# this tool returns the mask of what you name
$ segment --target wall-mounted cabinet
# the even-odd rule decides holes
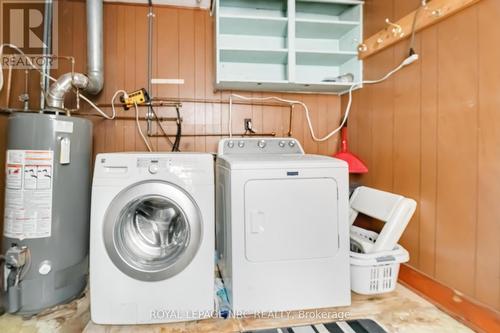
[[[223,90],[228,89],[271,91],[290,91],[342,93],[348,90],[352,83],[348,82],[328,82],[333,78],[346,74],[352,74],[356,83],[362,81],[362,63],[357,57],[357,46],[362,40],[362,1],[356,0],[216,0],[216,87]]]

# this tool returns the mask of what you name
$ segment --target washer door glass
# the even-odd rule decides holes
[[[116,266],[126,274],[140,280],[155,281],[170,277],[180,272],[191,262],[199,247],[201,236],[201,215],[197,206],[188,194],[176,186],[168,183],[146,182],[129,188],[121,192],[112,203],[108,211],[104,231],[105,242],[108,253]]]

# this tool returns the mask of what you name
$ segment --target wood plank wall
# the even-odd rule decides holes
[[[208,11],[156,6],[155,10],[154,29],[153,76],[159,78],[184,79],[186,84],[178,86],[172,85],[154,86],[153,96],[172,98],[227,99],[230,92],[214,92],[214,25]],[[105,85],[104,90],[95,100],[100,103],[109,103],[114,92],[118,89],[132,91],[147,86],[147,7],[140,5],[113,4],[107,2],[104,6],[105,14]],[[59,54],[76,56],[76,70],[85,72],[86,49],[85,14],[85,2],[80,0],[59,1]],[[146,149],[137,131],[133,120],[108,121],[94,118],[94,152],[130,151]],[[243,132],[243,118],[252,118],[256,132],[275,132],[280,136],[287,135],[289,120],[289,107],[247,105],[234,105],[233,132]],[[227,104],[182,103],[183,133],[227,133],[228,108]],[[315,130],[320,136],[338,125],[340,117],[340,97],[334,95],[263,93],[250,93],[240,92],[241,95],[259,97],[271,95],[305,101],[310,109]],[[293,134],[303,145],[308,153],[333,154],[337,147],[337,136],[323,143],[313,142],[304,121],[304,114],[299,106],[294,113]],[[219,137],[182,138],[180,149],[186,151],[215,152]],[[17,97],[23,89],[22,71],[15,71],[12,98],[13,106],[20,106]],[[31,90],[34,107],[38,105],[38,75],[32,72]],[[171,148],[165,138],[151,138],[154,150],[167,151]],[[168,108],[157,108],[160,116],[175,116],[175,110]],[[175,134],[175,123],[163,123],[168,132]],[[58,70],[59,74],[69,70],[69,66],[61,62]],[[120,110],[119,115],[134,116],[133,110],[126,112]],[[5,90],[0,97],[0,105],[5,104]],[[155,125],[153,131],[162,133]]]
[[[404,235],[402,243],[411,253],[411,266],[495,309],[500,311],[500,206],[497,201],[500,196],[500,95],[498,91],[500,84],[500,2],[496,0],[483,0],[478,4],[417,34],[416,47],[421,59],[382,84],[365,87],[355,93],[350,128],[351,148],[368,163],[371,172],[356,180],[362,183],[409,196],[418,201],[418,209]],[[420,0],[366,0],[365,5],[365,37],[369,36],[385,27],[385,17],[396,20],[418,7]],[[405,40],[365,60],[365,79],[378,78],[399,64],[408,54],[409,40]],[[347,99],[343,96],[341,104],[346,105]]]

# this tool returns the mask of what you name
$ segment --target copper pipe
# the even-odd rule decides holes
[[[167,107],[180,108],[182,107],[182,103],[177,102],[165,101],[154,101],[151,103],[145,103],[139,104],[136,106],[141,107],[147,107],[151,106],[156,107]],[[101,103],[97,104],[98,107],[105,108],[111,107],[113,106],[109,103]],[[118,107],[123,107],[123,104],[115,103],[115,108]]]
[[[81,116],[97,117],[101,117],[101,115],[96,113],[86,113],[74,112],[71,114]],[[131,120],[135,121],[136,120],[136,116],[117,116],[113,119],[116,120]],[[158,117],[159,122],[165,122],[169,121],[173,122],[177,121],[177,117]],[[141,116],[140,115],[139,120],[147,120],[147,117]],[[182,122],[182,117],[181,120]]]
[[[152,105],[155,106],[177,107],[176,106],[182,107],[182,103],[192,103],[215,104],[229,104],[229,100],[217,99],[190,98],[165,97],[154,97]],[[233,100],[232,104],[247,105],[265,106],[272,107],[286,107],[290,105],[283,103],[263,102],[253,101],[255,102],[240,100]],[[103,107],[111,107],[111,104],[107,103],[100,103],[96,106]],[[149,107],[149,103],[146,103],[138,105],[140,107]],[[115,106],[119,106],[119,104],[115,104]]]
[[[229,99],[226,100],[222,99],[215,99],[193,98],[188,98],[166,97],[157,97],[152,100],[157,102],[157,100],[162,101],[168,100],[169,101],[175,101],[187,103],[195,103],[216,104],[229,104]],[[275,107],[285,107],[289,105],[287,103],[269,102],[265,102],[238,100],[233,100],[231,104],[252,105],[264,106]]]
[[[182,134],[181,137],[229,137],[229,133],[211,133],[209,134]],[[248,134],[242,133],[236,134],[232,134],[233,137],[275,137],[276,133],[274,132],[270,132],[272,133],[262,133]],[[147,136],[151,137],[163,137],[166,135],[160,134],[154,134],[150,135]],[[173,134],[169,134],[168,137],[174,137],[177,135]]]

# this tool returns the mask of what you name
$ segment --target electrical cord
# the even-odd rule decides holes
[[[148,141],[142,131],[139,120],[139,110],[138,106],[136,102],[134,102],[134,106],[136,114],[136,125],[139,133],[149,152],[151,152],[153,151]]]
[[[416,25],[418,16],[422,8],[424,8],[427,4],[427,0],[422,0],[420,5],[415,12],[415,13],[412,25],[411,38],[409,50],[409,56],[416,54],[414,47],[416,47],[415,46]]]
[[[177,124],[177,130],[176,137],[174,142],[174,146],[172,150],[174,152],[180,152],[180,149],[179,149],[182,133],[182,126],[181,121],[179,108],[177,106],[176,110],[177,118],[176,122]]]
[[[166,131],[163,127],[159,118],[157,114],[155,109],[152,106],[151,109],[158,125],[161,130],[163,133],[165,138],[168,142],[172,148],[173,150],[174,144],[171,140],[170,140]]]
[[[324,137],[317,137],[314,131],[308,107],[304,102],[295,100],[289,100],[274,96],[264,97],[247,97],[236,94],[231,94],[229,97],[229,107],[228,128],[229,136],[232,137],[232,97],[245,100],[258,100],[262,101],[269,100],[274,100],[289,104],[290,105],[299,105],[303,108],[310,133],[313,140],[317,142],[324,142],[340,131],[347,121],[351,110],[352,102],[352,93],[355,88],[359,87],[363,84],[375,84],[383,82],[389,78],[404,67],[409,65],[418,60],[418,55],[414,54],[406,59],[399,65],[384,76],[376,80],[368,80],[352,84],[348,91],[348,101],[342,122],[339,126]]]

